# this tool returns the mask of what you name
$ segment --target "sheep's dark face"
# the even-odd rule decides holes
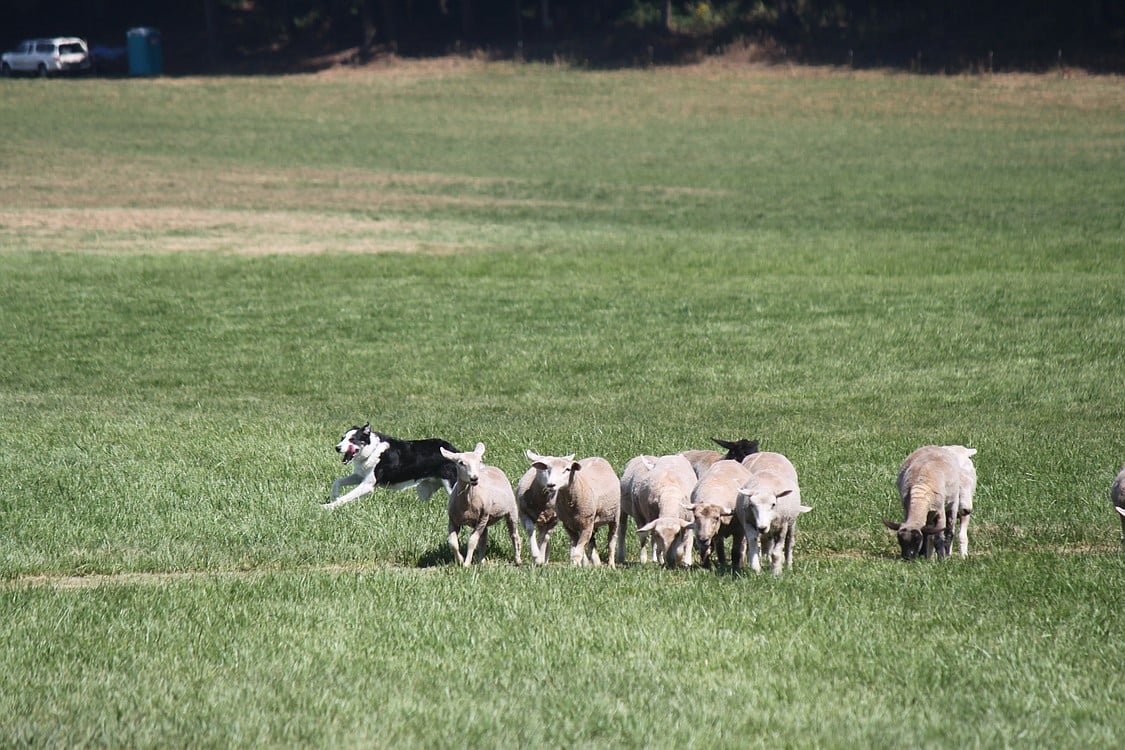
[[[914,560],[923,553],[925,544],[925,535],[920,531],[916,529],[900,529],[896,534],[900,547],[902,556],[904,560]]]
[[[713,438],[711,440],[728,452],[722,457],[727,460],[741,461],[748,456],[758,452],[759,450],[759,441],[755,439],[751,440],[745,439],[740,439],[736,441],[726,441]]]

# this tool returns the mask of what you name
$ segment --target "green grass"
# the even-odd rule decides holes
[[[1125,738],[1122,555],[1107,490],[1125,455],[1119,433],[1125,418],[1125,91],[1119,78],[926,78],[717,68],[587,74],[534,66],[406,66],[377,75],[77,82],[4,81],[0,88],[0,175],[0,541],[0,744],[42,746],[450,746],[1117,747]],[[342,469],[331,447],[346,426],[367,419],[391,434],[487,443],[486,457],[515,480],[527,467],[523,450],[605,456],[620,470],[632,455],[707,446],[709,437],[756,437],[794,460],[812,513],[802,516],[794,572],[779,579],[695,571],[569,569],[561,542],[548,570],[512,569],[506,535],[493,533],[485,567],[458,571],[445,548],[444,493],[428,504],[386,491],[331,514],[318,509]],[[904,565],[879,518],[898,515],[894,471],[910,449],[931,442],[976,446],[979,485],[969,561]]]

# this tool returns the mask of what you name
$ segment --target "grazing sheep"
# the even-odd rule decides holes
[[[556,502],[557,487],[548,491],[547,484],[549,473],[545,463],[538,461],[539,457],[528,449],[525,454],[533,463],[517,484],[516,497],[520,521],[528,535],[531,554],[534,562],[541,565],[548,563],[550,537],[558,521]],[[573,461],[573,454],[564,458],[568,461]]]
[[[700,552],[700,562],[704,568],[709,568],[712,549],[717,544],[718,555],[720,564],[726,565],[725,542],[726,537],[734,536],[736,540],[732,553],[733,563],[736,567],[741,565],[743,553],[742,545],[743,535],[735,532],[733,518],[739,490],[751,478],[751,472],[737,461],[722,460],[715,463],[702,474],[692,493],[692,502],[687,507],[694,515],[693,528]]]
[[[715,463],[721,460],[728,460],[741,461],[746,457],[757,452],[759,448],[759,440],[740,439],[736,441],[728,441],[712,438],[712,441],[726,449],[726,454],[713,450],[689,450],[681,452],[690,462],[697,477],[701,477],[706,470]]]
[[[783,561],[791,569],[797,516],[813,509],[801,503],[800,491],[795,468],[786,457],[778,453],[764,452],[747,457],[741,464],[751,472],[751,477],[739,491],[734,514],[743,532],[734,539],[737,546],[745,536],[752,571],[761,571],[760,554],[770,557],[772,573],[781,574]]]
[[[884,524],[896,533],[903,559],[912,560],[922,554],[932,558],[935,548],[939,559],[947,558],[950,548],[955,524],[960,517],[962,532],[959,536],[962,557],[967,555],[967,520],[972,508],[972,497],[976,484],[976,472],[970,460],[977,450],[958,446],[943,446],[929,445],[917,449],[906,458],[899,470],[897,484],[906,519],[899,524],[885,519]],[[962,513],[962,499],[967,500],[969,507]]]
[[[448,511],[449,521],[448,543],[457,562],[467,567],[471,565],[475,555],[478,562],[483,559],[487,545],[487,527],[504,518],[513,543],[515,563],[521,564],[521,542],[518,532],[518,513],[511,485],[505,474],[498,468],[483,464],[484,444],[478,442],[472,452],[458,453],[441,448],[441,454],[456,466],[457,478],[450,496]],[[467,525],[472,527],[464,557],[459,548],[460,530]]]
[[[968,557],[968,527],[973,507],[973,501],[977,484],[977,474],[972,458],[978,450],[958,445],[942,446],[952,452],[957,459],[960,469],[960,481],[958,507],[953,519],[957,526],[957,532],[959,547],[959,553],[962,558]],[[949,553],[949,547],[947,543],[945,552]]]
[[[525,453],[537,475],[534,482],[541,485],[545,494],[553,497],[555,510],[558,520],[566,530],[571,540],[570,558],[573,565],[602,564],[596,550],[594,535],[599,527],[606,526],[608,531],[606,557],[609,567],[616,567],[615,545],[619,520],[621,495],[620,481],[609,462],[597,456],[575,461],[573,455],[564,457],[541,456],[529,450]]]
[[[1125,466],[1123,466],[1111,488],[1111,498],[1116,511],[1121,515],[1122,533],[1121,539],[1123,552],[1125,552]]]
[[[645,548],[651,535],[654,560],[659,558],[669,565],[679,563],[689,567],[692,563],[692,551],[694,534],[691,529],[693,517],[687,507],[697,479],[688,459],[680,454],[659,457],[646,466],[649,470],[640,474],[634,482],[632,508],[641,542],[641,559],[643,563]]]

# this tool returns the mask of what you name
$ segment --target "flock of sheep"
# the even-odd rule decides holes
[[[483,463],[484,443],[469,452],[440,451],[456,467],[457,479],[450,494],[448,543],[457,562],[466,566],[483,558],[489,527],[503,519],[511,537],[516,565],[521,563],[522,545],[519,527],[525,529],[534,563],[547,564],[552,533],[559,523],[569,535],[572,565],[601,565],[594,534],[604,526],[607,531],[605,560],[610,567],[623,563],[628,520],[632,518],[638,531],[641,562],[662,561],[667,565],[692,565],[696,548],[702,565],[710,568],[712,552],[726,565],[726,540],[731,540],[731,565],[739,570],[748,554],[751,570],[760,573],[762,556],[768,558],[774,575],[791,566],[797,518],[812,508],[802,504],[797,473],[792,463],[781,453],[759,452],[757,440],[715,441],[727,451],[695,450],[664,456],[639,455],[628,462],[620,478],[606,459],[545,456],[526,450],[530,467],[514,487],[501,470]],[[968,527],[977,480],[971,447],[929,445],[910,453],[901,466],[896,480],[905,515],[903,522],[883,521],[895,533],[904,559],[948,555],[956,532],[961,557],[968,555]],[[1122,522],[1122,545],[1125,550],[1125,470],[1123,466],[1110,494]],[[465,552],[460,551],[460,533],[465,526],[471,529]]]

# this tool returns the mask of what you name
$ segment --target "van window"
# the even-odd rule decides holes
[[[47,43],[38,43],[36,46],[36,52],[41,53],[46,53],[50,54],[54,53],[55,49],[54,44],[49,42]]]
[[[80,54],[84,53],[84,50],[80,44],[76,43],[67,43],[59,46],[59,50],[60,54]]]

